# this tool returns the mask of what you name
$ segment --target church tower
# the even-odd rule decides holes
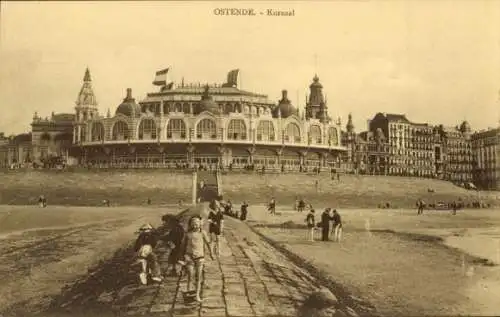
[[[317,74],[313,79],[313,83],[309,86],[310,90],[309,100],[307,101],[306,108],[306,120],[313,119],[319,119],[323,124],[329,120],[327,107],[325,98],[322,91],[323,86],[319,81]]]
[[[89,69],[87,67],[83,80],[83,84],[77,98],[75,110],[76,110],[76,121],[80,122],[95,118],[98,116],[97,101],[94,93],[92,88],[91,77]]]

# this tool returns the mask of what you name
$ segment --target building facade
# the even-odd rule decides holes
[[[250,165],[293,170],[309,166],[327,168],[340,163],[340,154],[346,150],[340,143],[340,124],[329,117],[319,78],[314,76],[304,118],[300,118],[298,110],[290,101],[286,90],[282,91],[282,98],[277,104],[269,100],[266,95],[249,92],[238,88],[234,70],[228,74],[228,81],[221,85],[179,84],[163,82],[158,92],[148,93],[144,100],[136,102],[131,89],[127,89],[126,96],[113,115],[108,111],[106,117],[99,115],[89,70],[84,75],[84,82],[76,103],[72,155],[78,157],[81,163],[104,167],[149,167],[194,166],[203,165],[238,168]]]
[[[472,134],[471,139],[471,144],[473,155],[473,178],[474,184],[480,188],[495,190],[500,190],[500,128],[499,128],[482,131]]]
[[[31,133],[32,137],[32,149],[34,161],[39,163],[53,157],[61,157],[68,162],[69,158],[69,152],[72,146],[73,134],[73,127],[75,116],[74,114],[62,113],[58,114],[52,113],[51,117],[42,118],[35,112],[31,125],[32,129]]]
[[[0,139],[0,167],[9,167],[26,166],[33,162],[32,141],[32,137],[31,133],[24,133],[18,135],[7,137],[3,136]]]
[[[445,127],[442,125],[436,126],[434,130],[437,141],[435,147],[435,153],[436,163],[438,167],[436,171],[439,178],[457,183],[473,182],[473,155],[471,139],[471,129],[469,123],[465,121],[460,126],[454,127]]]
[[[347,149],[343,156],[343,163],[344,169],[348,172],[373,175],[389,175],[390,146],[386,137],[383,133],[381,129],[377,129],[375,133],[371,131],[366,131],[356,134],[352,120],[352,115],[349,114],[346,126],[346,131],[342,133],[342,143]]]
[[[388,165],[388,171],[389,175],[413,176],[424,177],[436,177],[435,152],[435,146],[436,140],[433,131],[433,127],[425,123],[415,123],[408,120],[405,115],[397,114],[393,114],[377,113],[369,124],[369,131],[375,134],[379,131],[387,138],[389,146],[390,154]]]

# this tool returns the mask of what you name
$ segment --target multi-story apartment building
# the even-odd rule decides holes
[[[24,133],[18,135],[0,139],[0,167],[9,167],[14,164],[18,164],[20,165],[32,162],[33,158],[31,139],[31,133]]]
[[[36,112],[31,123],[32,128],[31,132],[7,137],[0,133],[0,167],[10,167],[14,165],[23,165],[33,163],[39,164],[52,157],[64,157],[68,162],[68,154],[69,150],[72,145],[72,135],[74,115],[70,114],[56,114],[52,113],[51,117],[41,118]]]
[[[386,137],[383,133],[381,129],[377,129],[375,133],[371,131],[366,131],[356,134],[354,130],[354,126],[352,122],[352,115],[349,114],[345,132],[342,133],[342,143],[347,149],[343,156],[344,168],[348,171],[364,174],[379,175],[387,175],[389,172],[390,146]]]
[[[496,190],[500,189],[500,128],[496,128],[474,133],[471,137],[472,152],[474,153],[473,164],[473,178],[474,182],[478,187],[486,189],[492,189]]]
[[[436,126],[434,129],[435,134],[438,138],[435,154],[437,158],[440,153],[441,157],[442,169],[437,173],[439,178],[459,183],[470,182],[473,180],[472,172],[473,166],[473,156],[471,140],[471,128],[467,121],[464,121],[460,126],[452,127],[446,127],[442,125]]]
[[[388,148],[390,152],[388,166],[388,175],[397,175],[427,177],[436,177],[435,142],[436,140],[431,126],[425,123],[414,123],[407,119],[405,115],[397,114],[393,114],[377,113],[369,124],[369,131],[375,134],[380,133],[387,137],[388,143]]]

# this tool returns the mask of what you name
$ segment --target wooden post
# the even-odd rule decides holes
[[[192,204],[193,206],[196,205],[197,201],[197,173],[194,171],[192,175]]]

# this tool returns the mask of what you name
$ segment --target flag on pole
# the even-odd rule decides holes
[[[167,79],[169,68],[167,68],[156,72],[156,74],[155,78],[153,82],[153,85],[160,86],[164,86],[168,83]]]

